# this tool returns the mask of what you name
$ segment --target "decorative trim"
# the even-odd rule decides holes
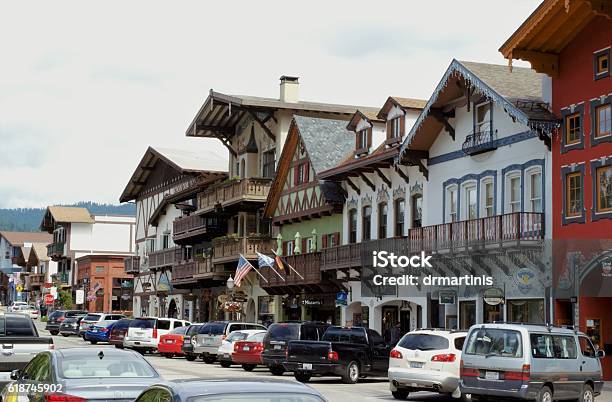
[[[376,197],[377,203],[389,201],[389,193],[387,189],[383,186],[377,193],[377,199]]]
[[[591,175],[592,179],[592,202],[591,221],[595,222],[602,219],[612,219],[612,211],[602,212],[597,212],[597,205],[598,201],[597,194],[597,169],[604,167],[612,166],[612,155],[608,155],[590,162]]]
[[[523,132],[500,138],[496,139],[492,141],[494,147],[498,148],[507,146],[534,138],[537,138],[537,134],[531,131]],[[461,158],[468,157],[463,150],[459,150],[436,156],[428,159],[428,166],[446,162]]]
[[[367,206],[371,206],[372,204],[372,198],[371,194],[366,194],[365,196],[361,198],[361,205],[362,207]]]
[[[607,104],[610,105],[612,104],[612,94],[604,95],[598,98],[591,99],[589,103],[589,107],[591,120],[591,125],[590,140],[591,148],[602,143],[612,142],[612,132],[606,136],[600,137],[596,137],[597,127],[597,120],[596,109]]]
[[[582,162],[578,164],[575,163],[571,165],[567,166],[563,166],[561,169],[562,191],[562,225],[568,225],[574,223],[585,223],[586,215],[586,211],[584,203],[584,188],[585,164],[586,163]],[[566,217],[566,204],[567,200],[566,187],[566,178],[567,174],[576,172],[580,172],[581,176],[582,188],[582,197],[581,203],[582,207],[582,211],[581,215],[574,217]]]
[[[406,192],[405,188],[400,186],[399,188],[393,189],[393,200],[402,199],[406,200],[405,199],[405,196]]]
[[[423,193],[423,186],[417,182],[410,188],[410,193],[411,197],[415,195],[422,195]]]
[[[561,109],[561,115],[562,119],[561,124],[561,154],[577,149],[584,149],[584,102],[582,102],[578,104],[573,104],[568,107]],[[574,144],[566,145],[566,117],[575,113],[579,113],[580,117],[580,141]]]
[[[594,80],[596,81],[600,79],[605,78],[610,76],[610,68],[611,56],[610,52],[611,48],[607,46],[607,48],[597,51],[593,53],[593,68]],[[608,71],[603,73],[597,74],[598,63],[598,58],[601,56],[607,54],[608,58]]]
[[[487,170],[477,174],[467,174],[460,178],[452,178],[444,182],[442,190],[443,193],[442,198],[442,211],[443,217],[442,222],[446,224],[446,196],[447,188],[453,185],[457,185],[457,220],[461,220],[461,188],[464,183],[470,181],[475,181],[477,190],[477,217],[480,217],[480,188],[482,179],[489,177],[493,177],[494,189],[494,215],[496,214],[497,196],[497,170]]]
[[[545,177],[545,171],[544,167],[545,161],[544,159],[534,159],[521,164],[514,164],[502,169],[502,195],[501,199],[502,203],[501,213],[505,215],[505,198],[506,178],[506,174],[515,171],[520,171],[521,182],[520,185],[521,207],[521,211],[525,211],[524,205],[525,201],[525,171],[531,167],[539,165],[542,179],[541,187],[542,191],[542,213],[545,213],[545,193],[545,186],[546,182]]]
[[[351,199],[347,201],[347,206],[349,210],[352,209],[357,208],[359,203],[357,198],[352,197]]]

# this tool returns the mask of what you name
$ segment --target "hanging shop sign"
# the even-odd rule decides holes
[[[495,306],[504,303],[504,294],[502,290],[498,288],[487,288],[483,293],[483,301],[489,305]]]
[[[516,284],[521,292],[526,293],[530,291],[536,279],[536,274],[534,270],[527,267],[518,269],[515,273],[514,278]]]
[[[456,304],[456,295],[455,291],[449,290],[443,290],[439,291],[439,304],[452,305]]]
[[[302,299],[302,304],[306,306],[321,306],[325,304],[323,299],[304,299],[303,301]]]
[[[341,291],[336,294],[336,296],[335,303],[336,307],[341,306],[346,306],[347,304],[348,295],[347,294],[345,291]]]

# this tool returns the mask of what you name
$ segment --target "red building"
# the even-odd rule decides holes
[[[128,315],[132,313],[132,298],[133,276],[125,272],[124,265],[125,256],[103,255],[87,255],[77,259],[78,279],[77,288],[84,290],[85,299],[83,305],[78,304],[78,307],[83,307],[90,312],[111,312],[124,313]]]
[[[608,356],[603,361],[605,379],[612,380],[612,251],[612,79],[610,75],[610,51],[612,43],[612,0],[545,0],[505,43],[500,50],[507,59],[520,59],[529,61],[534,69],[551,77],[552,102],[553,110],[560,120],[560,128],[552,139],[553,165],[553,279],[556,285],[554,318],[557,324],[579,324],[580,330],[587,333],[598,347],[605,350]]]

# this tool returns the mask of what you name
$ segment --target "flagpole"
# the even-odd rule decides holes
[[[304,280],[304,277],[291,266],[291,264],[287,263],[288,267],[294,272],[303,280]],[[271,250],[277,257],[278,255],[272,248]]]
[[[251,264],[251,267],[252,265],[254,271],[267,283],[268,283],[267,279]],[[240,256],[246,260],[248,263],[248,259],[246,259],[241,253]],[[250,265],[250,262],[249,263]]]
[[[277,272],[272,265],[264,265],[272,269],[277,275],[280,278],[285,282],[286,281],[285,278],[284,278],[280,275],[281,274]],[[258,252],[256,253],[259,255],[264,255]],[[260,267],[261,269],[261,264]]]

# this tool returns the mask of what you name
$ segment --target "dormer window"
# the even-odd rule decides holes
[[[372,128],[365,128],[356,132],[356,155],[364,154],[368,152],[371,145]]]
[[[392,129],[391,136],[393,138],[400,138],[402,134],[401,132],[401,128],[400,117],[398,117],[391,120],[391,125]]]
[[[404,116],[398,116],[387,121],[387,144],[394,144],[400,141],[403,135],[404,131]]]

